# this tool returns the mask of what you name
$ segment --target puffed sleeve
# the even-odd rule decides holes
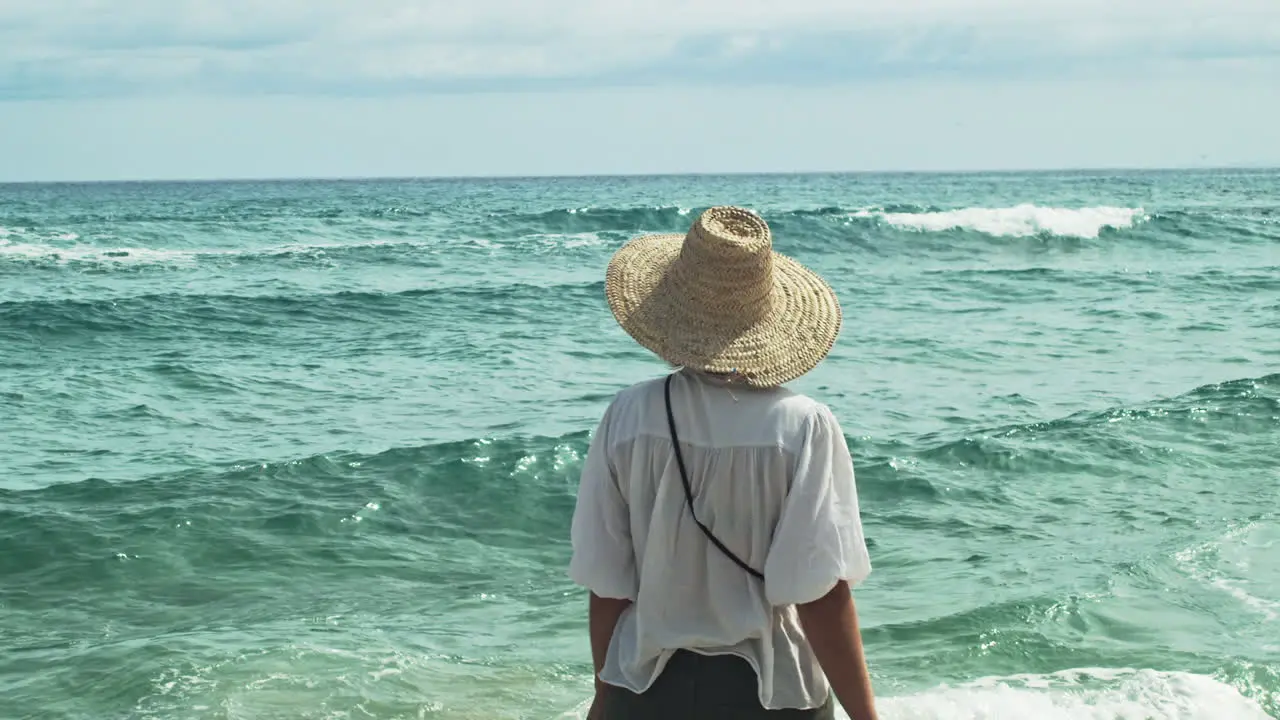
[[[839,424],[829,408],[819,404],[808,418],[789,491],[779,518],[764,569],[766,598],[775,606],[807,603],[821,598],[841,579],[853,586],[863,581],[872,570],[861,521],[852,459]]]
[[[576,583],[602,597],[635,600],[638,588],[628,506],[619,488],[616,474],[608,456],[610,411],[606,411],[592,439],[582,470],[571,529],[572,555],[568,575]]]

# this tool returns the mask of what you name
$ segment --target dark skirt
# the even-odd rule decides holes
[[[744,659],[735,655],[707,656],[680,649],[673,654],[663,671],[647,691],[639,694],[614,686],[608,686],[602,700],[602,720],[780,720],[834,720],[834,708],[830,695],[823,706],[813,709],[793,709],[769,710],[762,706],[758,697],[758,681],[752,666]]]

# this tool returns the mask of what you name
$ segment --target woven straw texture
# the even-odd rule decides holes
[[[766,387],[781,385],[810,371],[828,355],[839,333],[842,317],[836,294],[820,276],[793,260],[772,250],[772,233],[764,220],[751,211],[734,207],[713,207],[704,212],[685,235],[649,235],[635,238],[616,252],[606,271],[606,296],[612,311],[622,328],[642,346],[675,365],[707,372],[730,374],[749,386]]]

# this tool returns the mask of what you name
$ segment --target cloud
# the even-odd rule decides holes
[[[269,0],[0,0],[0,99],[200,93],[384,94],[435,90],[459,91],[633,85],[786,83],[808,85],[877,78],[1023,76],[1152,71],[1176,62],[1280,62],[1280,4],[1272,0],[1034,0]]]

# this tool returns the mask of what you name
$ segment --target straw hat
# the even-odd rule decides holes
[[[607,269],[605,288],[610,308],[622,328],[643,346],[672,364],[706,372],[730,374],[751,386],[769,387],[783,384],[812,370],[829,352],[841,328],[841,310],[834,292],[822,278],[801,264],[772,250],[772,234],[766,222],[756,213],[738,207],[713,207],[704,212],[685,235],[649,235],[635,238],[616,252]]]

